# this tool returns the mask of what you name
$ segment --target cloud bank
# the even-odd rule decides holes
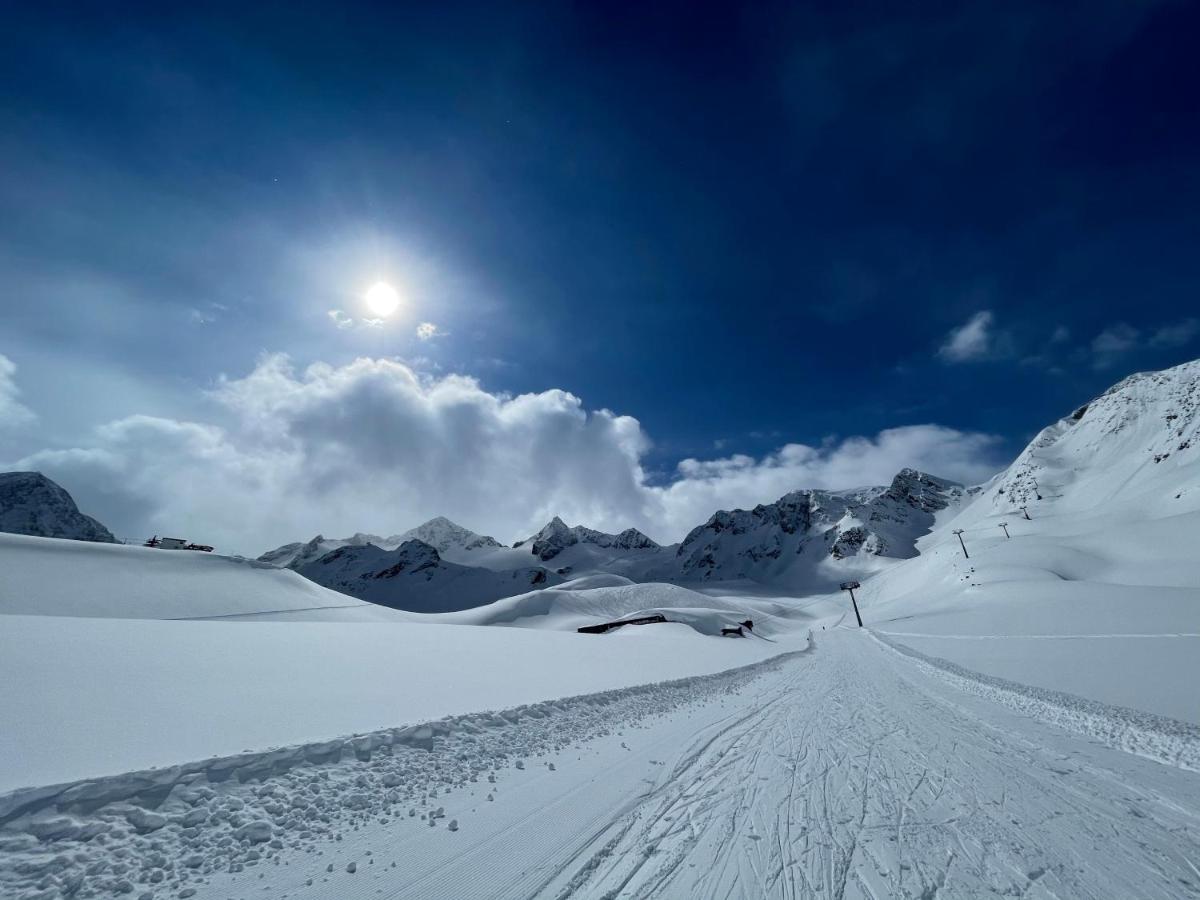
[[[286,541],[364,531],[393,534],[438,514],[507,541],[527,535],[553,516],[611,531],[635,525],[663,542],[677,540],[717,509],[767,502],[800,487],[840,487],[887,482],[901,466],[911,465],[966,482],[979,482],[998,468],[999,438],[932,425],[914,425],[814,446],[788,444],[760,459],[738,455],[706,460],[686,459],[661,483],[653,483],[642,466],[651,442],[637,419],[602,409],[589,411],[574,394],[557,389],[515,396],[488,392],[474,379],[457,375],[432,378],[394,360],[363,358],[339,367],[319,363],[299,371],[285,355],[268,355],[245,378],[222,378],[211,393],[225,425],[135,415],[101,426],[83,447],[36,452],[11,466],[41,470],[71,490],[82,507],[128,537],[167,532],[215,544],[227,552],[257,553]]]
[[[0,354],[0,431],[22,427],[34,421],[36,417],[19,399],[19,392],[15,380],[16,366],[6,355]]]

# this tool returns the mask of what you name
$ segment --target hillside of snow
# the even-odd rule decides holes
[[[1200,695],[1191,686],[1200,682],[1200,554],[1196,548],[1200,512],[1200,361],[1165,371],[1131,376],[1072,414],[1043,430],[1009,467],[986,484],[977,498],[919,542],[920,555],[865,581],[859,595],[864,621],[917,650],[995,675],[1200,723]],[[809,612],[827,614],[847,608],[844,595],[804,601]],[[967,558],[954,531],[962,528]]]
[[[394,612],[322,587],[293,572],[249,560],[199,552],[0,534],[0,614],[165,619],[226,617],[271,612],[293,616],[350,619],[395,619]]]
[[[37,472],[0,472],[0,532],[86,541],[110,543],[116,542],[114,536],[98,521],[80,512],[70,494],[52,480]]]

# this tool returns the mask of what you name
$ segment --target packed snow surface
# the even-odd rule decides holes
[[[1171,898],[1200,895],[1193,859],[1200,840],[1200,785],[1196,730],[1060,696],[997,698],[1006,688],[981,681],[980,691],[964,690],[959,681],[973,681],[893,650],[865,633],[838,628],[759,665],[724,673],[448,719],[269,753],[253,753],[14,795],[0,803],[0,886],[16,897],[49,885],[83,898],[147,891],[152,897],[426,898],[924,896]]]

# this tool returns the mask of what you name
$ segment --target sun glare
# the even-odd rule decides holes
[[[398,292],[389,284],[385,282],[377,282],[366,291],[363,298],[367,306],[373,314],[380,318],[385,318],[393,314],[399,305],[400,299]]]

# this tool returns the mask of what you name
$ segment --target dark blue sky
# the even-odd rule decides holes
[[[133,412],[188,418],[219,373],[243,376],[263,350],[339,365],[358,355],[398,355],[429,371],[475,374],[490,391],[572,390],[587,405],[637,416],[656,443],[646,463],[663,470],[683,456],[765,452],[779,445],[927,422],[1002,435],[1014,451],[1031,433],[1133,369],[1163,367],[1197,355],[1200,135],[1195,3],[965,4],[490,4],[243,4],[167,11],[164,6],[19,4],[8,8],[0,55],[0,348],[18,367],[23,398],[42,423],[18,448],[71,443],[84,429]],[[406,296],[403,326],[332,328],[329,309],[356,314],[357,293],[376,276],[397,282]],[[986,312],[954,352],[950,332]],[[412,329],[427,320],[446,335],[421,342]]]

